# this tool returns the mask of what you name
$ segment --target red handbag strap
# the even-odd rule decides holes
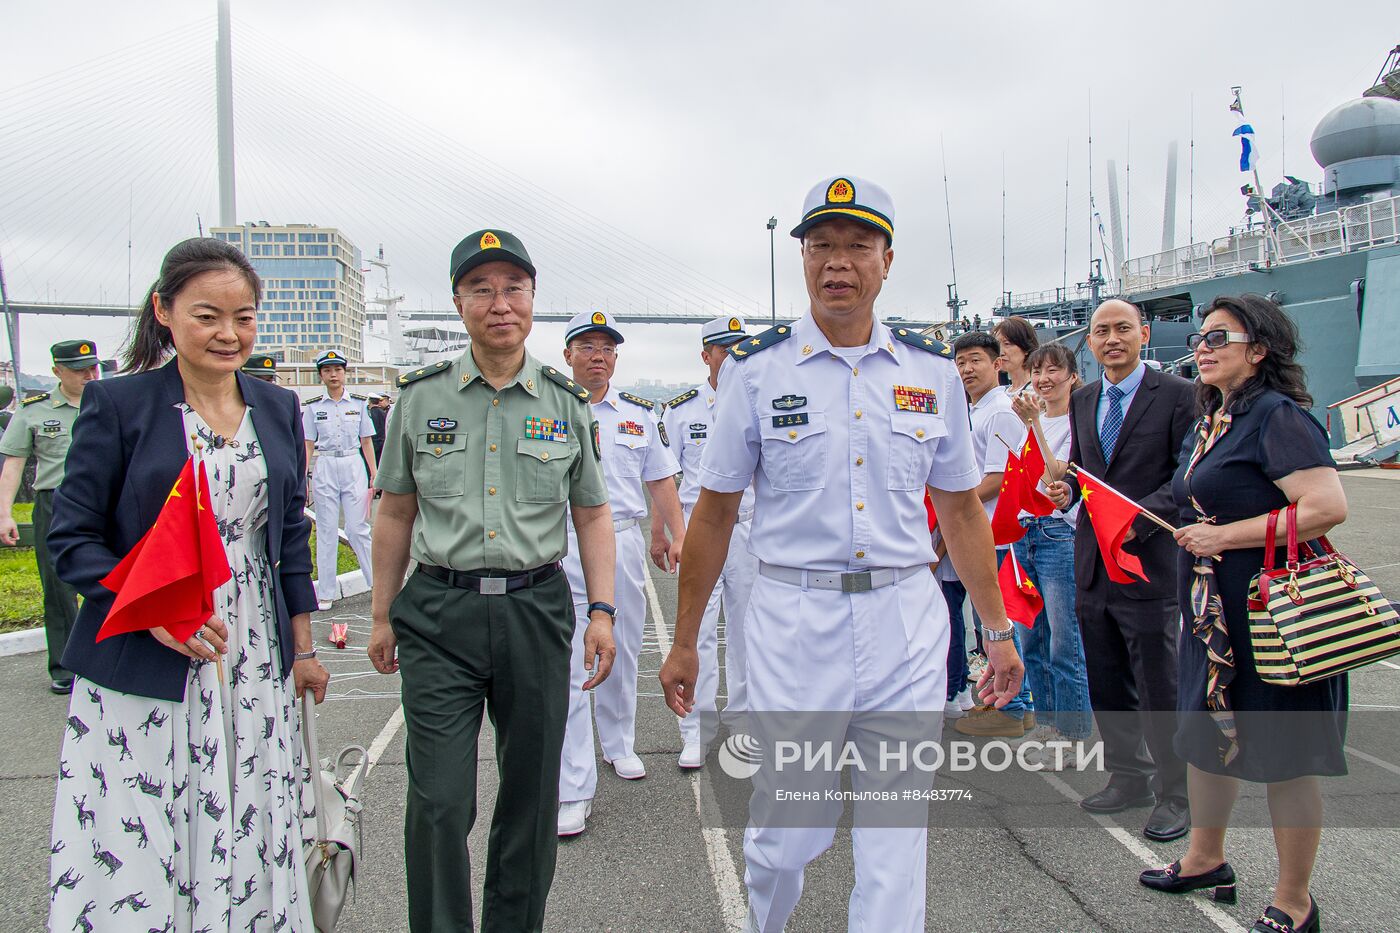
[[[1276,550],[1275,540],[1279,515],[1278,509],[1268,512],[1265,549],[1264,570],[1275,570]]]
[[[1297,510],[1296,504],[1290,503],[1286,509],[1287,532],[1287,565],[1289,569],[1295,569],[1298,565],[1298,547],[1296,514]]]

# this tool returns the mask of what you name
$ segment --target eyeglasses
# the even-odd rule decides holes
[[[534,293],[534,288],[519,285],[510,285],[500,289],[483,286],[471,289],[465,293],[457,293],[458,297],[463,298],[470,306],[488,306],[494,303],[498,295],[504,297],[508,304],[515,305],[523,301],[526,297]]]
[[[579,344],[574,347],[575,351],[587,357],[600,354],[607,359],[616,355],[616,348],[612,346],[596,346],[592,344]]]
[[[1211,349],[1219,349],[1230,343],[1250,343],[1251,340],[1247,334],[1229,331],[1223,328],[1201,333],[1194,333],[1187,336],[1186,343],[1188,349],[1194,351],[1202,344]]]

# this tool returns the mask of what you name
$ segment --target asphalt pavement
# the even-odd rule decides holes
[[[1078,812],[1072,803],[1103,785],[1101,773],[939,775],[939,787],[977,786],[965,826],[935,826],[928,837],[928,931],[1244,931],[1270,899],[1276,866],[1270,830],[1260,818],[1231,831],[1227,846],[1239,878],[1239,904],[1218,905],[1199,894],[1175,897],[1148,891],[1135,881],[1141,868],[1166,864],[1185,851],[1184,841],[1157,845],[1140,836],[1147,809],[1097,819]],[[561,842],[546,930],[726,933],[737,930],[744,912],[742,829],[719,826],[704,776],[677,769],[680,736],[655,679],[674,617],[675,579],[652,569],[654,595],[640,667],[636,747],[650,772],[644,781],[622,781],[600,762],[599,786],[587,833]],[[402,830],[405,776],[398,676],[379,676],[367,662],[368,595],[342,601],[314,621],[333,685],[318,718],[323,755],[355,743],[376,750],[364,784],[364,843],[356,892],[338,929],[352,933],[407,931]],[[1313,886],[1329,930],[1400,930],[1395,878],[1400,875],[1400,742],[1393,740],[1400,704],[1399,658],[1352,674],[1353,735],[1347,751],[1352,774],[1329,790],[1329,808],[1341,817],[1325,830]],[[0,930],[43,930],[48,904],[48,848],[57,759],[67,700],[49,694],[40,654],[0,657],[0,849],[8,854],[0,891],[7,915]],[[1400,472],[1369,470],[1343,474],[1352,516],[1331,538],[1393,597],[1400,597]],[[849,830],[838,830],[833,847],[811,864],[790,932],[843,930],[854,873]],[[478,823],[470,839],[478,906],[487,835],[497,782],[489,723],[481,734]],[[323,645],[331,620],[350,623],[350,646],[341,652]],[[1246,786],[1240,812],[1262,813],[1262,787]],[[1038,819],[1050,807],[1074,818]]]

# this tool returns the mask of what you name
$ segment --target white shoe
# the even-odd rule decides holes
[[[705,755],[703,746],[698,742],[686,742],[678,760],[679,767],[683,769],[698,769],[703,767]]]
[[[971,710],[975,704],[971,694],[971,688],[967,687],[956,695],[955,700],[958,704],[960,709],[965,713]]]
[[[955,697],[954,699],[946,702],[943,714],[945,719],[956,719],[965,716],[966,712]]]
[[[330,611],[334,603],[330,600],[322,600],[318,600],[318,610],[322,612]]]
[[[557,833],[560,837],[574,836],[583,833],[586,828],[586,819],[591,813],[592,799],[563,803],[559,806]]]
[[[628,780],[637,780],[645,778],[647,773],[642,761],[637,755],[632,755],[609,762],[619,777]]]

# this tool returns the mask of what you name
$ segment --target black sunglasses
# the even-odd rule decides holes
[[[1186,341],[1187,348],[1194,351],[1203,343],[1208,349],[1219,349],[1230,343],[1250,343],[1251,341],[1247,334],[1232,332],[1221,328],[1202,333],[1194,333],[1187,336]]]

